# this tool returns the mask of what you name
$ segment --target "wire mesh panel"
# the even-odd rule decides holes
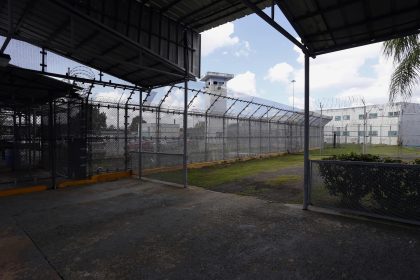
[[[368,162],[328,161],[311,161],[311,170],[310,199],[311,205],[321,207],[349,210],[371,215],[377,215],[395,218],[410,220],[420,223],[420,165],[410,164],[400,164]]]

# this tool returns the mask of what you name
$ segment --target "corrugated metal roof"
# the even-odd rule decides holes
[[[192,0],[188,1],[182,0],[143,0],[143,3],[160,11],[172,19],[187,25],[200,32],[210,29],[217,26],[243,17],[251,14],[254,12],[246,7],[241,0]],[[272,4],[272,0],[254,0],[253,2],[261,9],[268,7]]]
[[[95,0],[61,1],[57,0],[21,0],[19,1],[9,1],[12,5],[13,25],[15,29],[14,38],[28,42],[38,46],[46,48],[54,52],[132,83],[144,87],[149,87],[169,84],[183,80],[185,76],[184,51],[184,29],[187,33],[189,52],[189,77],[200,76],[200,35],[195,31],[185,27],[156,11],[133,0],[111,1]],[[0,1],[0,35],[7,36],[9,32],[9,17],[7,1]]]
[[[187,29],[188,34],[189,50],[192,55],[189,62],[189,77],[200,76],[200,37],[197,33],[253,13],[241,0],[124,0],[116,1],[94,0],[61,1],[57,0],[21,0],[11,2],[13,6],[13,25],[18,27],[13,37],[48,48],[57,53],[122,79],[144,87],[160,86],[181,81],[185,75],[183,56],[183,30]],[[275,0],[299,35],[311,55],[316,55],[420,32],[420,0],[322,0]],[[9,23],[6,0],[0,1],[0,35],[7,36]],[[272,5],[273,0],[252,0],[261,9]]]
[[[42,104],[50,100],[66,96],[77,96],[75,90],[77,89],[72,85],[40,74],[10,65],[5,67],[0,67],[0,103],[4,106],[11,106]]]
[[[279,6],[294,28],[301,38],[302,42],[306,45],[312,55],[316,55],[381,41],[406,35],[419,33],[420,27],[420,1],[416,0],[405,0],[401,1],[393,0],[303,0],[299,1],[291,0],[278,1]]]

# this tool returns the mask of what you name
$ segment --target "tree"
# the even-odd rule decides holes
[[[93,131],[97,131],[108,128],[107,127],[106,122],[107,117],[105,112],[100,112],[99,108],[95,107],[97,106],[92,106],[91,114],[92,124],[92,129]]]
[[[88,114],[86,114],[86,111],[80,111],[72,118],[71,123],[76,122],[81,122],[86,120],[86,116],[88,119],[88,123],[91,123],[91,128],[90,128],[93,132],[97,132],[103,129],[107,129],[106,119],[107,121],[107,116],[105,112],[100,112],[100,109],[96,106],[90,104],[88,108]]]
[[[130,125],[130,131],[137,131],[138,129],[139,122],[140,116],[135,116],[132,120],[131,124]],[[147,122],[143,119],[142,118],[142,123],[146,123]]]
[[[412,95],[413,88],[417,85],[420,79],[420,35],[411,35],[404,37],[395,39],[384,42],[383,47],[383,53],[388,58],[393,58],[393,62],[396,67],[391,77],[391,81],[389,87],[389,97],[390,101],[394,101],[399,95],[404,99],[409,99]]]

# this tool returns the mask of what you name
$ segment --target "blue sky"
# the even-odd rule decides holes
[[[202,33],[202,75],[207,71],[213,71],[231,73],[236,75],[235,79],[228,83],[228,87],[234,90],[280,102],[286,104],[292,105],[292,87],[290,81],[295,79],[295,104],[299,107],[303,107],[303,56],[296,47],[256,15],[251,15]],[[327,106],[334,106],[338,104],[345,104],[358,103],[362,97],[369,103],[386,103],[388,99],[388,89],[389,79],[393,69],[392,62],[385,59],[381,53],[381,43],[323,55],[311,60],[311,104],[315,110],[320,101]],[[279,23],[294,36],[299,37],[278,9],[276,11],[276,18]],[[418,87],[411,101],[420,102],[420,91]]]

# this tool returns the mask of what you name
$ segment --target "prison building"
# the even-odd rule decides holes
[[[334,142],[334,133],[336,138],[336,143],[347,144],[359,144],[363,143],[374,144],[394,145],[415,146],[420,146],[420,104],[404,102],[400,102],[393,104],[386,104],[372,105],[344,108],[323,110],[323,114],[333,118],[324,129],[324,142],[328,144]]]

